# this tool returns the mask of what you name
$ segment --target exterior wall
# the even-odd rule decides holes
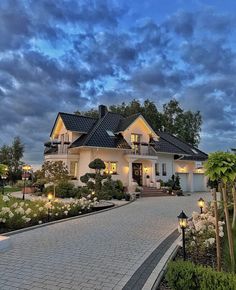
[[[110,161],[117,162],[117,173],[118,174],[112,175],[112,179],[115,180],[119,179],[120,180],[123,182],[124,186],[127,186],[128,184],[128,177],[129,169],[127,160],[125,158],[124,152],[123,150],[111,149],[103,149],[100,148],[96,149],[90,149],[91,151],[91,160],[94,160],[95,158],[99,158],[103,160],[104,161]]]
[[[174,156],[169,154],[160,154],[159,156],[158,154],[158,159],[157,163],[159,163],[159,167],[160,175],[155,177],[157,178],[155,179],[160,179],[164,181],[165,182],[169,180],[174,173]],[[166,165],[166,176],[163,176],[162,173],[162,164],[165,163]]]
[[[144,121],[140,118],[139,118],[131,124],[123,133],[123,136],[128,143],[130,144],[131,142],[131,133],[143,135],[141,137],[141,142],[144,142],[149,143],[149,135],[153,135],[154,132],[151,129],[151,128],[146,125]]]

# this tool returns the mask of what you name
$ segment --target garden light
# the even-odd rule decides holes
[[[7,178],[8,171],[8,167],[6,166],[4,166],[4,170],[2,171],[4,171],[2,175],[1,174],[2,184],[2,193],[4,196],[4,191],[5,181]]]
[[[204,199],[200,198],[198,201],[198,205],[200,208],[200,212],[202,215],[203,211],[203,208],[205,204],[205,203]]]
[[[31,170],[31,166],[26,164],[22,166],[23,173],[22,175],[22,179],[24,182],[24,188],[23,193],[22,200],[25,200],[25,196],[26,184],[26,180],[28,180],[30,175],[29,172]]]
[[[183,247],[182,245],[183,249],[183,259],[186,260],[185,242],[185,230],[187,226],[187,220],[188,218],[184,212],[183,211],[178,215],[180,216],[177,216],[179,223],[179,225],[182,230],[182,239]]]
[[[53,200],[53,195],[54,194],[50,193],[49,192],[48,197],[49,202],[51,202],[52,198]]]

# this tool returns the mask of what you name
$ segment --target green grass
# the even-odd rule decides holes
[[[14,192],[21,191],[21,189],[16,187],[4,187],[4,192],[6,193],[10,193]],[[2,188],[0,188],[0,193],[2,193]]]
[[[225,230],[225,234],[223,242],[223,247],[222,251],[223,263],[225,270],[226,271],[230,272],[231,271],[230,262],[230,255],[228,242],[227,235],[227,230]],[[236,227],[234,227],[233,232],[234,247],[234,251],[235,261],[236,259]],[[232,216],[231,218],[231,224],[232,222]]]

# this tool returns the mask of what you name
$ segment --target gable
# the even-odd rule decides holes
[[[131,134],[138,134],[142,135],[143,140],[141,141],[149,143],[150,137],[151,136],[157,140],[159,139],[158,135],[156,133],[141,114],[123,131],[123,135],[125,139],[130,141],[130,138]]]
[[[58,114],[58,116],[53,127],[50,137],[53,139],[58,139],[58,137],[59,135],[67,132],[66,128],[61,117]]]

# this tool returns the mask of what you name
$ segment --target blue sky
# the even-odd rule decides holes
[[[145,1],[112,1],[60,0],[56,1],[2,0],[0,4],[0,140],[0,145],[10,143],[16,134],[21,137],[26,147],[25,160],[32,164],[39,164],[43,158],[43,143],[48,139],[51,127],[58,111],[73,112],[77,110],[85,110],[102,103],[107,105],[130,101],[134,98],[141,100],[149,98],[155,102],[159,108],[173,97],[177,98],[183,108],[195,111],[200,110],[203,117],[202,136],[200,148],[208,152],[216,150],[225,150],[235,147],[236,125],[235,121],[236,103],[236,29],[236,1],[161,0]]]

